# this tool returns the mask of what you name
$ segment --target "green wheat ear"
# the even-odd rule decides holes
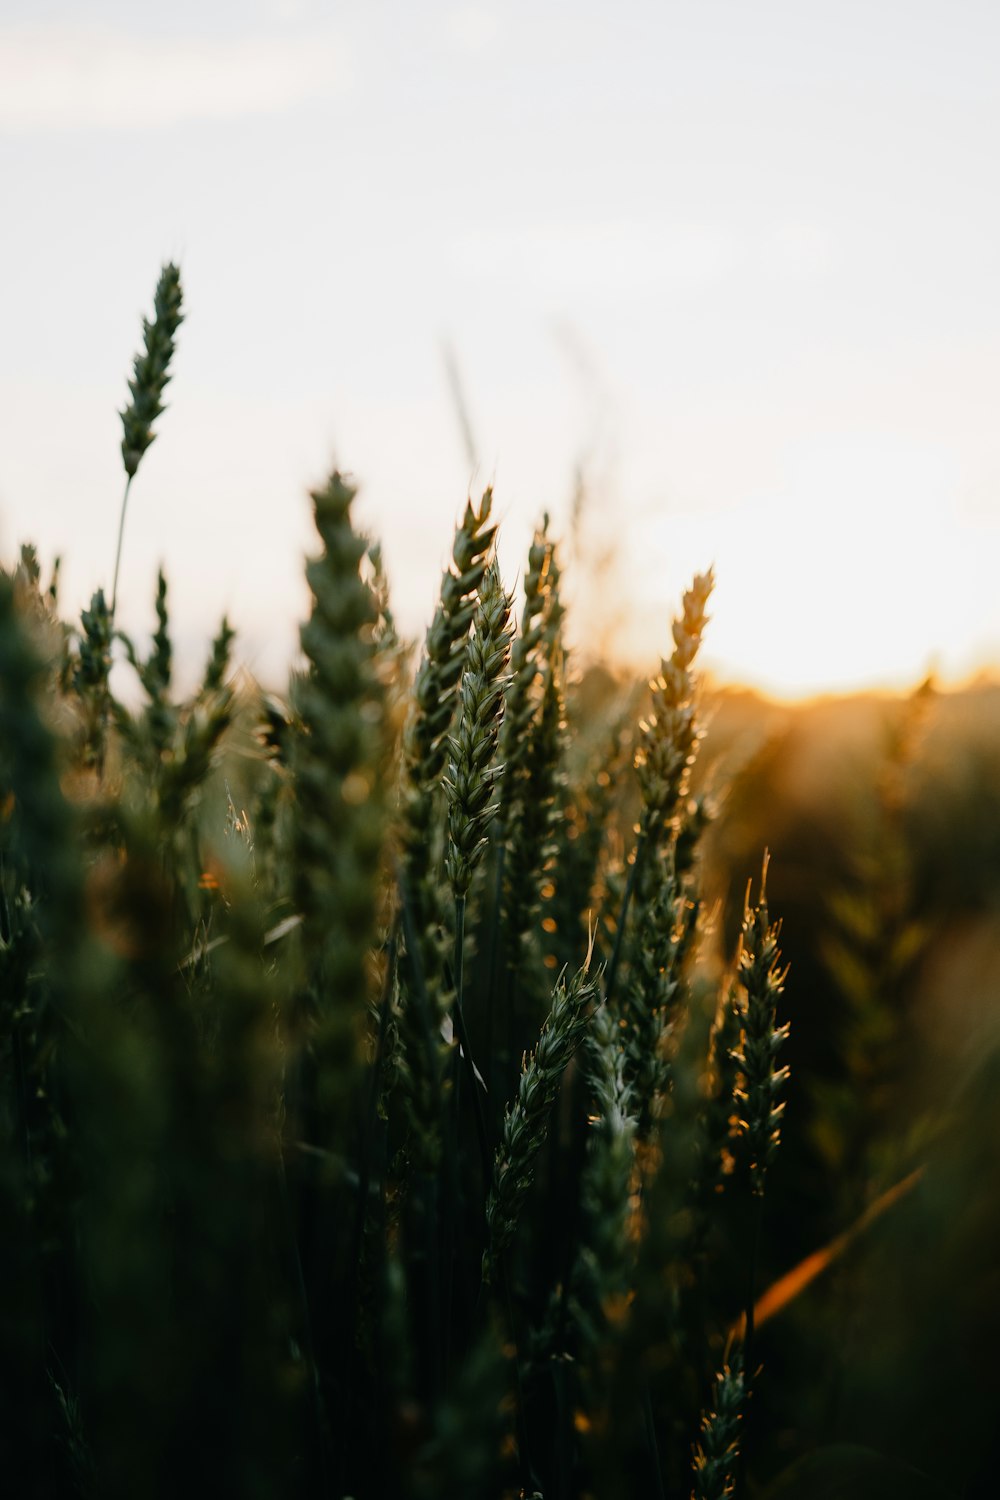
[[[779,1026],[776,1022],[777,1004],[783,990],[787,971],[781,967],[778,942],[780,926],[770,922],[766,894],[768,859],[765,854],[758,904],[751,907],[749,888],[744,910],[736,977],[741,994],[737,1002],[741,1033],[740,1050],[733,1055],[740,1072],[735,1100],[740,1116],[740,1131],[747,1145],[752,1190],[755,1196],[763,1196],[766,1171],[778,1148],[784,1103],[778,1098],[789,1076],[789,1068],[776,1066],[777,1054],[789,1035],[789,1023]]]
[[[735,1491],[740,1448],[741,1429],[746,1396],[742,1351],[737,1348],[714,1381],[710,1408],[702,1415],[700,1439],[696,1446],[693,1461],[693,1500],[729,1500]]]
[[[587,1028],[592,1006],[597,999],[598,976],[590,976],[590,954],[584,964],[568,982],[564,971],[558,978],[553,992],[550,1010],[532,1055],[523,1061],[517,1095],[505,1111],[500,1141],[496,1148],[486,1213],[489,1242],[482,1261],[483,1283],[490,1283],[502,1255],[515,1236],[518,1220],[533,1183],[535,1161],[547,1137],[551,1114],[565,1070]]]
[[[134,358],[133,378],[128,382],[132,400],[120,414],[123,426],[122,455],[127,479],[121,510],[111,597],[111,620],[115,617],[122,542],[129,490],[143,455],[155,438],[153,423],[163,412],[163,392],[170,378],[169,367],[174,351],[176,334],[183,317],[181,312],[182,294],[179,268],[170,262],[162,268],[154,296],[154,319],[143,319],[144,349]]]
[[[318,1105],[328,1127],[343,1128],[348,1117],[352,1091],[362,1059],[369,981],[368,954],[376,939],[384,826],[384,686],[379,679],[373,630],[376,619],[376,603],[359,570],[367,546],[352,525],[351,507],[356,489],[338,472],[332,473],[325,487],[312,493],[315,523],[325,550],[307,563],[306,575],[313,597],[311,616],[299,633],[310,670],[298,680],[294,697],[299,723],[292,750],[296,792],[295,893],[304,918],[303,939],[310,966],[309,1033],[306,1039],[315,1060]]]
[[[449,797],[449,845],[445,863],[456,900],[466,899],[474,871],[487,850],[487,829],[500,808],[494,793],[503,768],[494,763],[503,716],[513,629],[510,616],[511,599],[504,589],[495,563],[490,563],[485,572],[460,690],[460,715],[455,735],[448,740],[451,754],[444,783]]]
[[[170,377],[168,372],[174,349],[177,330],[182,320],[182,293],[179,268],[171,262],[162,268],[154,296],[154,320],[143,319],[144,349],[135,357],[133,378],[129,382],[132,401],[120,414],[123,427],[122,452],[124,467],[129,480],[134,477],[143,455],[154,440],[153,422],[164,410],[162,395]]]

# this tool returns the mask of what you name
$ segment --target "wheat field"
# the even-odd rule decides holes
[[[715,578],[698,574],[678,605],[653,682],[633,684],[575,662],[565,643],[561,548],[546,517],[533,536],[516,601],[498,572],[491,491],[464,504],[425,640],[399,638],[378,543],[355,528],[353,481],[336,471],[312,495],[317,541],[306,571],[312,604],[287,692],[265,692],[236,671],[233,631],[223,619],[194,694],[176,695],[168,582],[159,576],[149,648],[135,644],[115,617],[130,494],[159,426],[183,309],[180,271],[164,266],[122,414],[125,491],[112,582],[71,622],[30,546],[0,577],[0,1365],[0,1469],[8,1496],[461,1497],[758,1497],[978,1495],[995,1462],[996,1053],[986,1036],[932,1088],[914,1060],[908,998],[944,944],[945,918],[989,907],[989,850],[961,894],[943,895],[941,849],[915,835],[970,804],[940,776],[915,793],[933,695],[927,688],[882,715],[891,732],[854,789],[846,856],[774,793],[777,732],[698,679]]]

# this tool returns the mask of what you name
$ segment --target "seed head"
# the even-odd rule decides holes
[[[130,479],[134,476],[144,453],[154,440],[153,422],[164,410],[162,395],[170,377],[168,370],[174,350],[177,330],[182,320],[182,293],[179,268],[171,262],[162,268],[154,297],[154,319],[143,319],[144,349],[135,357],[133,378],[129,382],[132,401],[121,413],[123,428],[122,453],[125,470]]]
[[[748,898],[744,911],[737,979],[742,994],[737,1002],[742,1031],[740,1051],[734,1057],[741,1074],[735,1097],[740,1116],[739,1130],[748,1147],[752,1190],[757,1197],[763,1194],[766,1171],[777,1149],[784,1106],[777,1098],[788,1077],[788,1068],[776,1066],[776,1056],[790,1033],[788,1024],[776,1026],[776,1006],[784,986],[786,970],[780,968],[779,927],[770,923],[765,893],[767,862],[765,858],[759,903],[751,909]]]
[[[484,579],[465,671],[462,678],[460,716],[456,734],[450,740],[451,757],[446,782],[449,798],[449,830],[448,873],[456,899],[467,895],[474,870],[486,849],[486,830],[499,809],[493,793],[503,767],[493,764],[503,716],[512,633],[510,596],[505,594],[495,562],[488,567]]]

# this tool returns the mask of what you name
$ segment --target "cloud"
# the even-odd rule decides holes
[[[151,39],[98,28],[0,28],[0,133],[53,129],[160,127],[190,121],[219,120],[282,112],[310,99],[347,92],[351,83],[350,57],[343,41],[329,33],[291,38],[260,36],[235,41]]]

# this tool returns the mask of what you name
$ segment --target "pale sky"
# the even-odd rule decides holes
[[[576,568],[577,632],[604,630],[645,666],[669,645],[669,617],[689,576],[714,562],[718,581],[707,655],[717,673],[781,693],[909,683],[931,666],[951,678],[1000,659],[1000,299],[999,295],[1000,5],[970,0],[675,0],[478,5],[177,0],[171,5],[4,0],[0,14],[0,553],[27,539],[64,558],[67,605],[110,583],[121,487],[119,407],[161,262],[180,260],[187,301],[167,410],[132,490],[118,612],[137,634],[150,628],[157,562],[167,565],[183,649],[200,653],[225,608],[240,630],[240,654],[263,678],[280,683],[306,603],[300,561],[312,538],[306,491],[336,462],[359,478],[359,519],[382,537],[400,621],[414,633],[429,615],[454,522],[467,492],[493,480],[505,534],[500,558],[511,582],[541,510],[567,532],[575,470],[582,463],[590,496],[587,565]],[[480,461],[471,474],[445,376],[446,341],[460,366]]]

